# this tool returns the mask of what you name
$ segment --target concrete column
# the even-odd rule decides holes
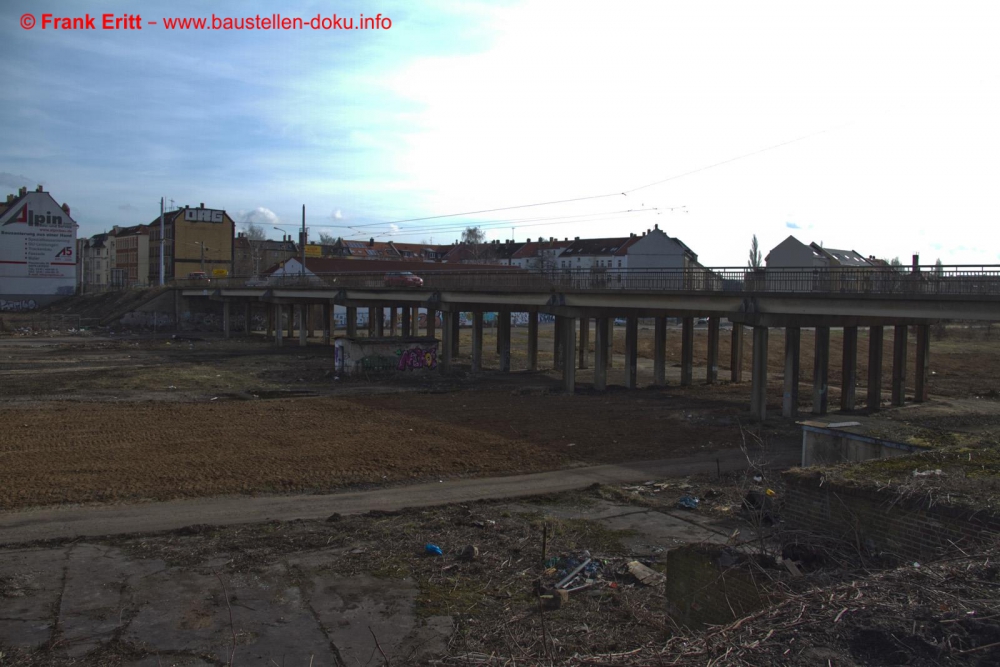
[[[638,336],[638,316],[634,314],[628,314],[626,323],[625,376],[625,387],[629,389],[637,389],[637,358]]]
[[[557,316],[554,321],[553,350],[553,368],[559,371],[562,367],[562,339],[564,335],[563,331],[564,327],[564,318]]]
[[[502,310],[497,313],[497,336],[500,348],[499,353],[499,366],[501,372],[509,372],[511,369],[511,315],[509,311]]]
[[[816,326],[815,331],[815,347],[813,381],[813,397],[812,414],[819,415],[825,415],[828,411],[828,377],[830,329],[826,326]]]
[[[329,345],[331,341],[333,326],[332,317],[333,319],[333,309],[330,303],[329,302],[322,304],[323,337],[323,345]]]
[[[606,355],[607,369],[609,370],[613,368],[613,345],[615,318],[613,317],[607,317],[607,340],[606,342],[607,346]]]
[[[378,307],[374,305],[368,305],[368,337],[376,337]]]
[[[528,358],[528,371],[537,371],[538,367],[538,321],[539,317],[537,312],[528,312],[528,350],[527,354]]]
[[[452,334],[451,345],[452,343],[452,356],[457,358],[460,353],[460,326],[461,314],[456,312],[451,322]]]
[[[564,388],[567,393],[575,393],[575,345],[576,341],[575,318],[556,318],[564,321],[560,328],[562,333],[563,340],[562,344],[563,358],[561,363],[562,367]]]
[[[350,307],[346,307],[346,335],[349,337],[357,337],[357,307]]]
[[[274,322],[274,339],[276,347],[281,347],[283,343],[284,324],[283,323],[283,313],[284,307],[280,305],[274,305],[272,309]]]
[[[436,325],[437,311],[429,307],[426,312],[426,324],[425,328],[427,337],[433,338],[436,337]]]
[[[245,304],[244,330],[244,334],[248,337],[251,333],[252,329],[252,305],[250,301]]]
[[[765,422],[767,414],[767,380],[768,328],[763,326],[753,326],[752,388],[751,393],[751,411],[753,419]]]
[[[419,337],[419,306],[412,306],[410,310],[411,315],[410,318],[410,328],[406,334],[415,337]]]
[[[451,311],[443,311],[442,341],[440,347],[439,366],[444,374],[450,372],[454,362],[453,351],[453,347],[454,328],[451,323],[458,318],[458,313]]]
[[[853,411],[855,406],[856,398],[857,370],[857,348],[858,328],[854,326],[844,326],[843,331],[843,351],[842,374],[841,411]]]
[[[270,339],[274,335],[273,331],[274,317],[274,307],[269,307],[265,304],[264,308],[265,312],[265,338]]]
[[[731,339],[731,357],[730,361],[731,375],[731,382],[736,383],[742,382],[743,356],[743,325],[739,323],[733,323]]]
[[[720,317],[708,317],[708,344],[707,359],[706,384],[712,384],[716,383],[718,375],[719,335]]]
[[[390,309],[390,316],[389,327],[390,337],[394,337],[398,335],[397,326],[398,321],[397,316],[397,308],[394,304]]]
[[[782,415],[787,418],[795,418],[798,414],[798,410],[800,363],[800,327],[787,327],[785,331],[785,359],[783,392]]]
[[[223,304],[223,328],[224,338],[230,338],[231,322],[231,305],[229,301],[225,301]]]
[[[681,386],[688,386],[692,384],[693,372],[693,349],[694,327],[694,321],[693,317],[684,317],[682,321],[682,340],[681,363]]]
[[[881,404],[881,396],[883,349],[883,326],[871,326],[869,330],[869,351],[867,393],[867,406],[868,412],[876,412],[880,410]]]
[[[289,304],[287,308],[287,337],[291,340],[293,336],[294,328],[294,305]]]
[[[904,325],[896,325],[894,330],[892,389],[892,406],[903,406],[905,402],[908,326]]]
[[[309,306],[301,304],[298,306],[299,316],[299,347],[307,347],[308,331],[308,312]]]
[[[654,385],[663,386],[666,384],[665,374],[666,370],[666,326],[667,316],[655,316],[654,335]]]
[[[474,319],[473,324],[472,349],[472,372],[475,373],[481,372],[482,368],[483,329],[483,313],[480,309],[473,312]]]
[[[381,338],[385,336],[385,308],[380,304],[376,309],[376,333],[377,337]]]
[[[606,390],[607,382],[607,358],[608,348],[606,342],[608,334],[607,317],[598,317],[595,322],[595,349],[594,372],[594,389],[598,391],[602,391]]]
[[[590,318],[584,317],[580,319],[579,344],[579,369],[588,369],[589,343]]]
[[[412,326],[411,315],[412,311],[409,306],[403,306],[401,310],[401,314],[400,335],[405,337],[413,335],[412,332]]]
[[[930,325],[923,324],[917,326],[917,336],[915,370],[915,402],[925,402],[928,398],[929,360],[930,332]]]

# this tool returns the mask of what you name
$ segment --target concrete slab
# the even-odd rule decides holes
[[[70,549],[67,560],[66,577],[59,609],[59,632],[55,647],[57,652],[72,657],[80,657],[95,649],[102,643],[109,641],[127,621],[126,610],[122,603],[122,594],[129,576],[131,563],[120,550],[97,545],[79,544]]]
[[[56,614],[54,610],[62,587],[66,557],[66,548],[51,549],[0,550],[0,643],[31,648],[39,646],[50,640],[55,623]]]

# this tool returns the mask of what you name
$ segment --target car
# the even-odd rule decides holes
[[[195,280],[209,282],[210,280],[206,272],[202,271],[197,271],[195,272],[190,272],[187,276],[187,280]]]
[[[387,273],[385,277],[385,285],[389,287],[423,287],[423,279],[408,271],[398,272]]]

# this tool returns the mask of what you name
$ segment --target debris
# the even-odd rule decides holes
[[[794,561],[793,561],[785,557],[782,562],[785,567],[793,577],[799,577],[803,576],[803,574]]]
[[[691,510],[697,509],[699,501],[698,499],[690,495],[684,495],[679,499],[678,504],[679,507]]]
[[[460,559],[471,562],[477,559],[479,555],[479,549],[474,545],[469,544],[465,546],[461,551],[459,555]]]
[[[772,498],[776,496],[776,492],[769,488],[764,491],[767,496]]]
[[[591,563],[591,559],[587,558],[569,574],[556,584],[555,588],[559,589],[564,587],[568,584],[582,571]]]
[[[171,385],[167,387],[168,392],[169,391],[172,391],[177,389],[177,387],[173,385]]]
[[[667,578],[662,574],[637,561],[632,561],[627,564],[629,573],[633,575],[641,584],[649,586],[661,583]]]
[[[919,471],[914,470],[912,474],[915,477],[940,476],[945,475],[941,469]]]
[[[434,544],[429,543],[425,545],[425,553],[428,555],[443,555],[442,548]]]
[[[342,515],[338,513],[334,513],[327,517],[326,521],[331,523],[338,522],[342,520]]]

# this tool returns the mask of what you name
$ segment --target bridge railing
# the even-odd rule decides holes
[[[541,272],[512,270],[482,271],[440,270],[415,268],[412,272],[423,280],[423,287],[400,287],[393,285],[388,273],[375,271],[273,276],[266,278],[231,278],[175,282],[178,286],[201,289],[235,288],[384,289],[496,292],[501,291],[539,292],[626,291],[687,292],[744,294],[824,294],[972,296],[1000,296],[1000,266],[960,266],[944,267],[921,267],[748,268],[744,267],[665,269],[584,269]]]

